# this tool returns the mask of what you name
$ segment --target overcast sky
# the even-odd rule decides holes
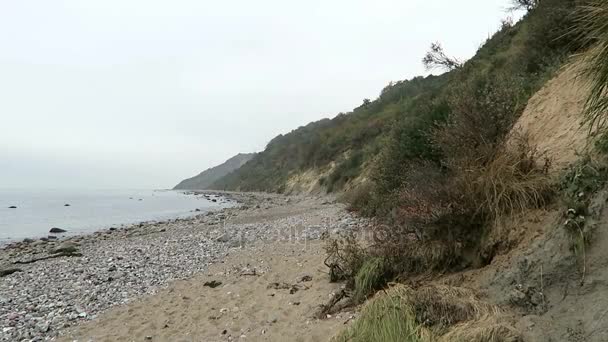
[[[375,98],[388,82],[426,74],[420,61],[432,41],[441,41],[449,54],[465,59],[471,57],[483,41],[499,27],[501,19],[511,15],[505,11],[508,0],[310,0],[306,1],[266,0],[211,1],[203,0],[98,0],[92,1],[0,0],[0,188],[167,188],[240,152],[261,151],[270,139],[312,121],[349,111],[360,104],[363,98]]]

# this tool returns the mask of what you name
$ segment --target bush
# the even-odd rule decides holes
[[[349,234],[342,237],[329,237],[326,241],[324,248],[327,256],[324,262],[329,269],[330,281],[333,282],[344,280],[352,281],[353,279],[368,257],[367,253],[357,240],[354,235]]]
[[[446,123],[441,125],[433,131],[433,142],[442,153],[444,162],[449,163],[453,160],[472,157],[480,159],[480,163],[485,163],[493,158],[499,145],[501,145],[525,106],[525,97],[522,78],[504,75],[498,75],[492,78],[482,75],[476,75],[467,82],[453,90],[449,98],[451,113]]]

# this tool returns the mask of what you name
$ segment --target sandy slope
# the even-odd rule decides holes
[[[577,77],[576,65],[571,65],[564,68],[539,91],[530,99],[524,112],[515,124],[514,132],[527,132],[540,151],[544,152],[552,161],[555,170],[559,170],[576,159],[582,153],[586,150],[589,133],[588,129],[582,125],[582,114],[585,101],[586,87],[582,80]]]

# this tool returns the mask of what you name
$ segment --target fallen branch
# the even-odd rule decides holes
[[[50,255],[43,257],[22,261],[20,260],[13,262],[13,264],[31,264],[36,262],[39,261],[66,256],[67,257],[82,257],[81,253],[75,252],[77,253],[59,253]]]
[[[22,272],[22,270],[18,268],[14,268],[10,267],[8,268],[0,269],[0,277],[4,277],[17,272]]]
[[[348,297],[346,292],[345,290],[341,290],[340,292],[333,296],[327,304],[322,304],[320,305],[320,309],[315,316],[319,319],[324,319],[330,312],[336,304],[342,300],[343,298]]]

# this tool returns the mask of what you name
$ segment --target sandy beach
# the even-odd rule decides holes
[[[290,197],[262,194],[230,194],[242,206],[200,215],[192,218],[136,225],[116,230],[108,230],[55,242],[45,241],[14,244],[0,251],[3,269],[16,268],[20,270],[0,278],[0,337],[4,341],[38,341],[42,340],[77,341],[227,341],[244,339],[255,341],[326,341],[355,314],[347,311],[321,320],[315,317],[320,305],[325,303],[340,290],[341,285],[330,283],[323,263],[324,253],[320,237],[324,232],[336,233],[357,230],[366,225],[367,221],[351,216],[342,205],[324,198],[306,197]],[[70,247],[74,253],[28,263],[23,263],[50,256],[63,247]]]

